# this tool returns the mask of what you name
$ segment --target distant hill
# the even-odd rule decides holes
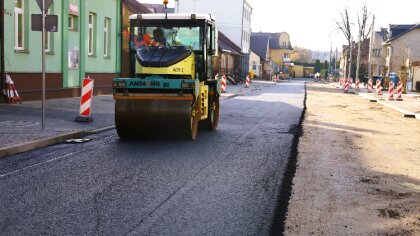
[[[294,46],[294,51],[291,56],[291,60],[294,61],[309,63],[313,63],[318,59],[322,62],[326,60],[329,61],[330,57],[330,52],[328,51],[317,51],[304,48],[296,46]],[[335,53],[335,51],[334,50],[333,53],[333,57]]]

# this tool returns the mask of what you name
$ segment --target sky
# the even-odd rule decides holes
[[[251,28],[253,32],[281,32],[285,31],[290,34],[291,45],[318,51],[329,51],[332,45],[333,51],[337,46],[339,51],[342,45],[347,43],[342,33],[338,31],[335,20],[339,19],[339,13],[348,6],[350,16],[350,21],[354,24],[353,28],[354,32],[353,35],[357,35],[358,26],[357,23],[357,13],[360,13],[365,2],[369,12],[375,15],[375,30],[379,30],[380,27],[388,27],[389,24],[413,24],[420,23],[420,0],[247,0],[253,8]],[[143,3],[162,3],[162,0],[139,0]],[[174,7],[174,0],[169,0],[169,7]],[[197,2],[202,1],[212,1],[210,0],[197,0]]]

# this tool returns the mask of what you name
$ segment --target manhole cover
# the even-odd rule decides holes
[[[84,143],[89,141],[92,139],[68,139],[70,140],[66,140],[65,143]]]

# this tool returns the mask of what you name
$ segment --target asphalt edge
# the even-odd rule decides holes
[[[0,148],[0,158],[6,157],[20,153],[27,152],[32,150],[49,146],[64,142],[66,140],[76,138],[81,138],[90,135],[109,130],[115,128],[115,125],[108,126],[99,128],[91,130],[82,130],[74,131],[47,138],[42,139],[33,141],[29,141],[24,143],[14,145],[7,147]]]
[[[298,146],[300,137],[303,135],[303,123],[307,107],[306,103],[307,99],[307,82],[304,83],[305,93],[303,103],[303,107],[301,115],[298,124],[294,130],[293,135],[292,147],[290,153],[289,159],[287,163],[285,172],[283,176],[280,188],[278,195],[277,205],[275,210],[273,222],[272,221],[270,232],[270,236],[284,235],[285,229],[285,224],[287,219],[287,215],[289,203],[292,193],[293,181],[296,171],[298,156]]]

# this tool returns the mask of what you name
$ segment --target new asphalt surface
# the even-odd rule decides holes
[[[191,141],[173,139],[135,140],[119,140],[114,128],[87,136],[91,141],[84,143],[61,143],[0,159],[0,230],[7,235],[25,234],[46,235],[214,235],[269,235],[275,220],[280,189],[292,147],[295,131],[303,109],[304,81],[293,81],[286,83],[272,83],[247,93],[234,96],[221,102],[221,113],[218,130],[212,131],[199,130],[197,140]]]

